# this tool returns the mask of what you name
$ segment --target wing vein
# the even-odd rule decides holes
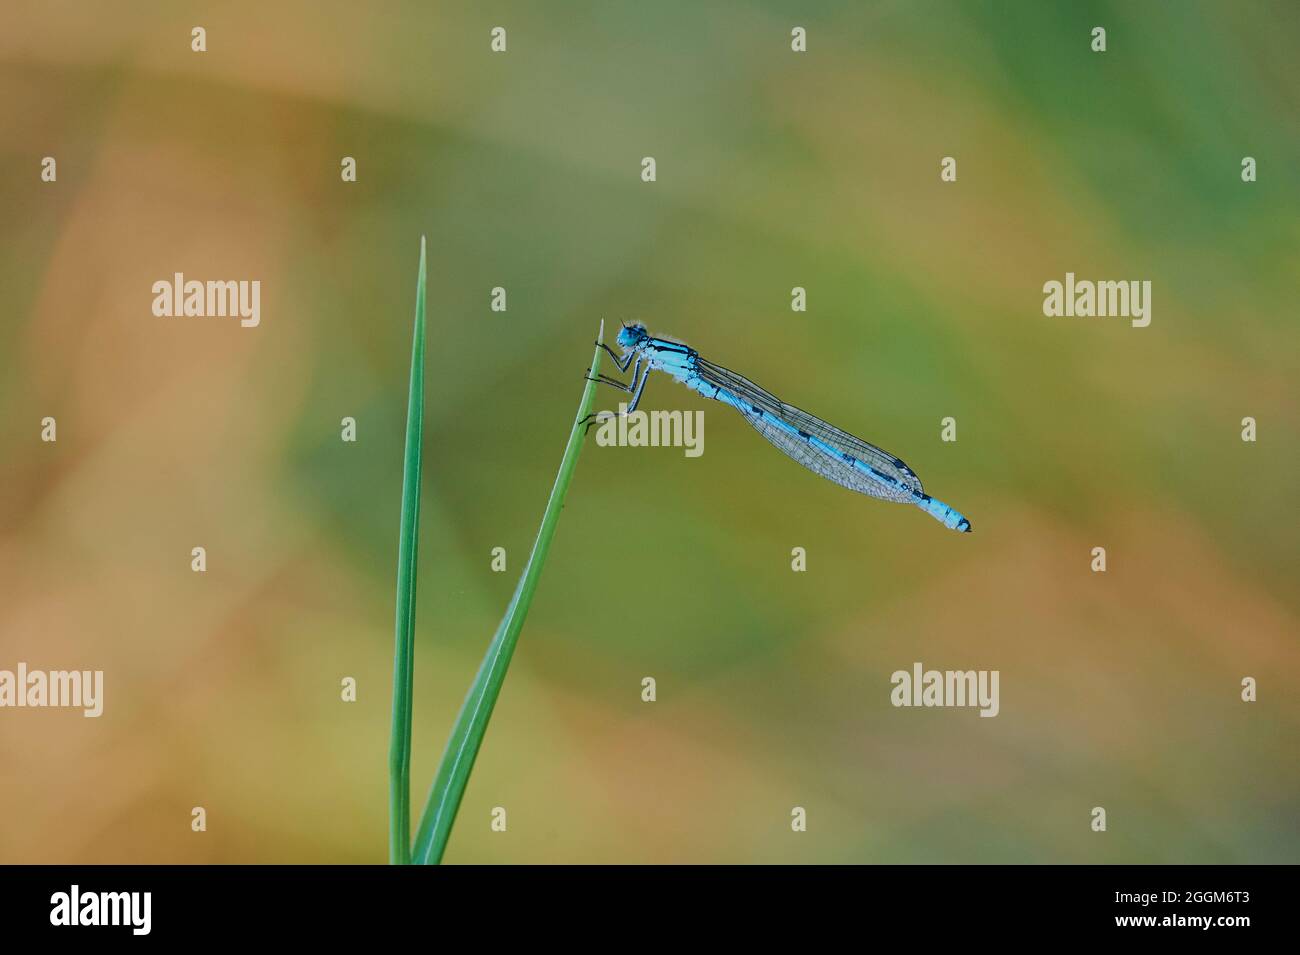
[[[880,499],[899,502],[914,502],[914,495],[923,493],[922,485],[916,473],[896,456],[781,400],[745,377],[698,357],[695,370],[700,379],[730,393],[740,400],[740,413],[765,439],[802,466],[848,489]],[[804,436],[814,436],[836,453],[829,453],[817,444],[811,442]],[[768,416],[786,424],[797,433],[792,434],[771,420]],[[867,466],[865,471],[845,459],[845,455]],[[871,470],[885,479],[873,477]]]

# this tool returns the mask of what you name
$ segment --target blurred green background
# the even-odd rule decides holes
[[[859,498],[787,462],[733,414],[662,378],[650,381],[645,408],[705,408],[705,453],[588,446],[447,855],[448,862],[1286,862],[1300,848],[1297,454],[1300,10],[1294,3],[893,2],[786,5],[779,3],[5,3],[0,32],[0,668],[103,668],[106,712],[0,710],[0,860],[7,862],[380,862],[386,860],[387,756],[402,439],[419,236],[429,239],[429,388],[419,592],[413,802],[421,806],[454,714],[515,584],[557,467],[599,321],[639,320],[901,456],[976,529],[956,536],[917,510]],[[912,665],[1001,670],[1001,715],[891,707],[889,674]],[[261,279],[262,325],[153,317],[151,284],[178,271],[201,279]],[[1152,280],[1153,323],[1044,317],[1042,284],[1070,271],[1082,278]],[[508,53],[489,52],[489,29],[507,27]],[[43,416],[58,418],[58,444],[38,440]],[[958,158],[958,182],[940,183],[941,157]],[[1089,831],[1091,807],[1108,809],[1109,832]],[[1258,679],[1259,703],[1239,701],[1242,677]],[[357,157],[359,182],[340,181],[341,157]],[[1108,548],[1108,573],[1089,572],[1094,546]],[[789,51],[794,25],[808,29],[808,53]],[[189,570],[194,545],[208,548],[208,573]],[[1241,157],[1258,159],[1259,182],[1241,182]],[[807,314],[789,310],[794,285],[808,288]],[[339,421],[357,418],[358,443],[340,442]],[[207,808],[208,832],[190,832],[192,806]],[[190,52],[191,27],[206,28],[208,53]],[[489,831],[493,806],[508,809],[508,832]],[[490,572],[494,546],[508,548],[508,573]],[[1239,440],[1245,415],[1258,418],[1258,443]],[[640,181],[641,157],[657,158],[658,182]],[[39,181],[45,155],[58,158],[58,182]],[[508,289],[508,312],[489,310],[492,287]],[[940,442],[942,417],[957,418],[958,442]],[[807,548],[808,572],[790,572],[792,547]],[[794,805],[808,809],[808,832],[790,832]],[[343,677],[358,679],[358,702],[339,701]],[[658,702],[640,701],[642,677],[657,678]],[[1108,52],[1088,48],[1096,25],[1108,28]]]

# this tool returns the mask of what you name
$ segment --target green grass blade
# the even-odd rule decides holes
[[[410,864],[410,764],[412,721],[414,623],[416,603],[417,550],[420,502],[424,395],[426,269],[425,240],[422,236],[419,266],[408,401],[408,413],[405,443],[397,583],[393,701],[389,764],[390,788],[390,863]]]
[[[595,381],[587,380],[578,410],[533,548],[511,601],[462,706],[452,731],[417,831],[413,859],[417,863],[440,863],[475,760],[500,691],[520,632],[534,596],[587,428],[581,423],[590,413],[594,398]],[[601,350],[596,348],[588,378],[594,378],[598,371]],[[602,322],[598,340],[604,340]]]

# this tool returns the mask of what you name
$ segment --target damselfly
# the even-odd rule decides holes
[[[924,493],[920,479],[901,459],[782,401],[744,377],[704,359],[696,351],[681,343],[650,336],[643,324],[624,325],[616,338],[624,353],[621,357],[601,341],[596,343],[610,355],[622,373],[632,367],[632,380],[626,383],[601,374],[596,379],[633,395],[625,413],[636,411],[650,372],[659,369],[702,395],[734,407],[768,441],[804,467],[848,489],[883,500],[917,505],[950,529],[969,533],[971,523],[954,509]]]

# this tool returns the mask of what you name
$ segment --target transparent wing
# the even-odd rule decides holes
[[[779,399],[743,376],[697,357],[695,370],[702,380],[731,392],[749,406],[738,409],[749,423],[766,439],[788,456],[810,470],[848,489],[883,500],[912,503],[914,494],[923,494],[922,482],[913,471],[899,458]],[[772,418],[780,419],[799,431],[815,436],[839,453],[850,455],[899,485],[895,486],[882,482],[825,450],[783,430],[773,422]]]

